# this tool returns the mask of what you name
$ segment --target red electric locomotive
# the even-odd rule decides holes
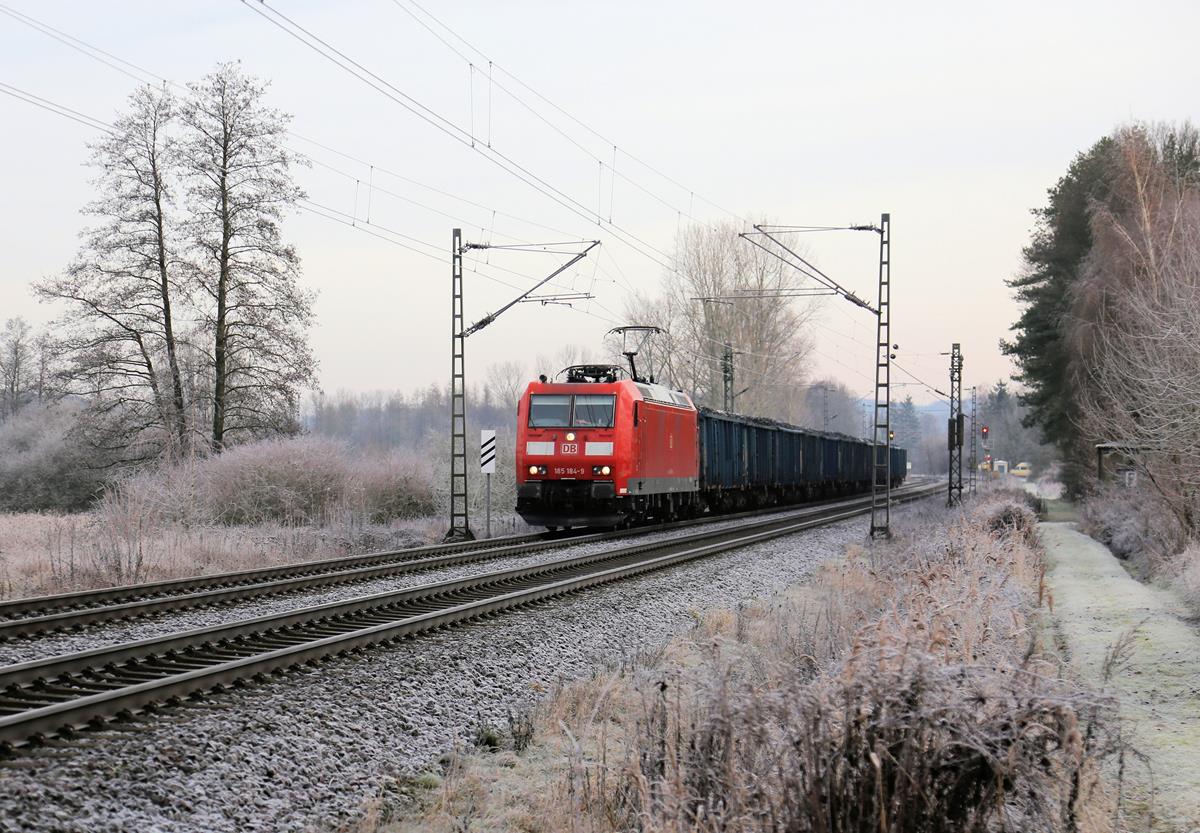
[[[672,518],[693,508],[699,484],[698,423],[697,409],[685,394],[654,384],[620,378],[623,369],[613,366],[579,366],[566,369],[566,382],[538,381],[530,384],[519,402],[516,459],[518,494],[517,511],[529,524],[548,527],[613,526],[650,517]]]

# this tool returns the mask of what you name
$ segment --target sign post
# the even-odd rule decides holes
[[[485,477],[485,538],[491,538],[491,478],[496,468],[496,431],[492,429],[482,429],[481,433],[480,448],[480,468]]]

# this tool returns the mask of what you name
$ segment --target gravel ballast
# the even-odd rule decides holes
[[[41,634],[0,643],[0,666],[82,651],[295,610],[302,607],[331,603],[379,593],[392,592],[431,583],[454,580],[481,573],[541,564],[563,558],[581,556],[639,543],[659,541],[680,535],[679,531],[666,531],[586,544],[572,544],[567,539],[562,546],[531,554],[475,561],[438,569],[403,573],[389,577],[248,600],[232,604],[159,613],[142,618],[96,624],[83,630]],[[715,531],[744,521],[728,520],[706,524],[695,531]],[[762,517],[769,519],[788,513],[772,513]]]
[[[70,743],[59,741],[0,763],[0,831],[294,831],[327,829],[354,818],[387,778],[419,769],[483,725],[506,726],[509,712],[563,680],[578,678],[659,646],[694,623],[697,612],[765,595],[803,579],[822,561],[841,553],[844,544],[864,541],[864,518],[859,518],[611,585],[527,609],[308,668],[246,688],[207,697],[202,704],[169,709],[153,718],[89,733]],[[336,589],[348,596],[368,592],[360,586]],[[480,571],[479,565],[466,565],[458,574]],[[296,597],[276,600],[294,608]],[[430,573],[406,582],[426,583]]]

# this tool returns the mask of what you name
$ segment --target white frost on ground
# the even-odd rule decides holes
[[[1156,791],[1153,814],[1169,829],[1194,830],[1200,823],[1200,632],[1185,620],[1187,609],[1172,592],[1148,586],[1133,579],[1106,547],[1077,531],[1073,523],[1044,523],[1040,526],[1049,566],[1048,580],[1053,592],[1055,620],[1066,642],[1072,668],[1086,684],[1098,689],[1106,685],[1101,674],[1107,650],[1125,633],[1134,630],[1136,641],[1132,661],[1118,670],[1106,688],[1120,700],[1122,716],[1131,720],[1133,745],[1150,759]],[[1135,805],[1145,801],[1150,781],[1143,768],[1131,763],[1127,768],[1127,788],[1133,786]]]
[[[176,833],[321,830],[349,822],[388,777],[419,768],[483,724],[505,727],[510,712],[556,684],[659,649],[674,634],[693,626],[700,611],[766,595],[805,578],[822,560],[840,555],[845,544],[864,541],[864,519],[856,519],[607,586],[487,620],[293,672],[285,677],[207,698],[203,704],[169,709],[153,718],[90,733],[0,763],[0,831],[169,831]],[[906,507],[893,512],[893,523],[913,509]]]
[[[607,551],[614,548],[671,539],[683,533],[679,529],[644,534],[621,539],[580,544],[564,538],[561,546],[529,554],[478,560],[436,569],[410,572],[350,584],[319,587],[287,594],[249,599],[230,604],[158,613],[143,618],[96,624],[80,631],[54,632],[0,642],[0,666],[32,661],[45,657],[63,655],[268,615],[293,611],[302,607],[348,600],[378,593],[392,592],[441,581],[450,581],[477,574],[534,565]],[[687,533],[716,531],[744,521],[726,520],[707,524]],[[767,520],[796,511],[792,509],[762,516]]]

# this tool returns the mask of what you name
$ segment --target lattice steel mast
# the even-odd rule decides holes
[[[890,213],[882,213],[879,225],[855,225],[842,227],[790,226],[755,224],[753,232],[742,232],[739,236],[816,282],[819,286],[808,291],[804,288],[761,292],[753,297],[797,297],[818,294],[836,294],[877,315],[876,369],[874,417],[871,424],[873,433],[871,537],[890,534],[890,493],[891,489],[890,368],[893,357],[890,336]],[[880,237],[879,304],[874,307],[826,274],[781,240],[776,234],[792,231],[841,231],[875,231]],[[758,241],[758,237],[764,238],[782,250],[783,254]],[[724,299],[717,295],[710,300]]]
[[[872,503],[870,535],[874,537],[878,535],[886,536],[890,534],[890,494],[891,486],[890,371],[892,352],[890,333],[890,214],[883,213],[879,225],[880,244],[875,375],[875,397],[873,427],[873,451]]]
[[[463,310],[463,282],[461,229],[455,228],[452,232],[452,305],[451,420],[450,526],[444,540],[473,540],[474,536],[469,527],[466,448],[465,381],[465,326]]]
[[[975,495],[977,487],[976,483],[978,467],[977,447],[978,439],[977,421],[978,403],[978,394],[976,386],[971,386],[971,419],[970,423],[971,443],[971,451],[969,463],[968,484],[968,495]]]
[[[962,411],[962,377],[963,359],[959,343],[953,343],[950,357],[950,416],[948,422],[949,472],[948,483],[948,506],[953,506],[961,502],[963,489],[962,474],[962,452],[964,436],[964,415]]]

